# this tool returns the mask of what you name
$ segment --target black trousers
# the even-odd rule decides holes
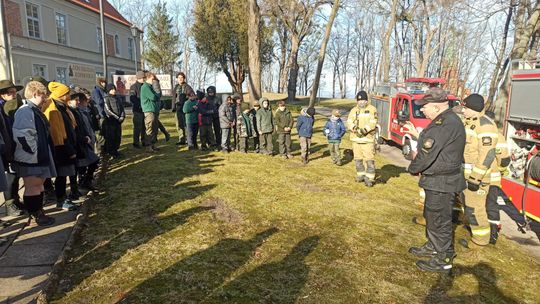
[[[19,189],[19,178],[16,173],[11,173],[8,171],[6,171],[6,176],[8,188],[3,192],[4,198],[6,202],[13,202],[18,203],[20,202]]]
[[[216,142],[216,146],[221,146],[221,130],[219,117],[213,117],[213,121],[212,121],[214,133],[214,135]]]
[[[426,236],[429,242],[439,254],[449,256],[454,256],[453,234],[452,213],[454,202],[456,197],[455,193],[446,193],[425,189],[426,198],[425,196],[424,216],[426,220]]]
[[[486,211],[489,223],[490,223],[490,242],[494,244],[497,240],[499,235],[499,227],[501,223],[500,220],[500,211],[497,201],[499,195],[502,190],[498,186],[494,186],[490,185],[486,201]]]
[[[104,137],[105,137],[105,152],[111,155],[115,155],[118,154],[118,150],[120,146],[122,133],[121,124],[118,120],[114,119],[106,119],[105,122],[106,125]]]

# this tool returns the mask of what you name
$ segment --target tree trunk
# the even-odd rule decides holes
[[[523,24],[516,24],[517,29],[515,34],[514,43],[510,56],[510,60],[517,59],[522,59],[527,52],[529,43],[540,18],[540,0],[535,5],[529,17],[526,21],[521,21],[519,14],[521,7],[518,10],[518,16],[516,16],[517,22],[523,22]],[[513,64],[510,64],[504,80],[499,89],[499,93],[495,102],[494,111],[496,116],[495,120],[500,124],[503,122],[506,116],[506,106],[508,101],[509,93],[508,91],[510,82],[510,72]],[[519,5],[521,6],[525,6],[525,1],[521,1]]]
[[[382,54],[382,58],[380,66],[381,71],[379,73],[379,82],[382,76],[382,82],[389,82],[390,64],[390,40],[392,32],[396,23],[396,19],[397,11],[398,0],[392,0],[392,6],[390,16],[390,21],[387,29],[384,35],[383,40],[382,51],[381,49]]]
[[[285,85],[288,73],[286,68],[288,64],[287,50],[288,40],[288,34],[287,30],[285,26],[281,25],[282,26],[279,30],[280,35],[280,50],[279,65],[278,84],[277,93],[283,93],[285,89]]]
[[[291,38],[291,50],[289,60],[289,75],[288,88],[288,92],[287,103],[293,103],[296,98],[298,72],[299,68],[298,63],[298,55],[300,43],[300,40],[298,36],[293,34]]]
[[[262,97],[261,92],[261,72],[260,49],[260,20],[261,22],[260,10],[256,0],[249,0],[249,10],[248,43],[249,78],[248,85],[249,85],[250,101],[252,102],[257,101]]]
[[[326,52],[327,45],[330,35],[332,27],[340,5],[340,0],[335,0],[335,1],[332,7],[332,10],[325,28],[325,32],[319,53],[316,72],[313,84],[311,96],[310,97],[309,106],[312,107],[315,105],[315,102],[319,88],[321,74],[324,63]]]
[[[493,103],[493,99],[495,95],[497,87],[501,80],[504,75],[504,70],[506,69],[501,69],[501,65],[504,57],[507,44],[507,40],[509,28],[512,17],[514,1],[511,1],[508,11],[503,34],[501,46],[497,55],[497,60],[491,79],[487,101],[490,104],[488,108],[490,108]]]

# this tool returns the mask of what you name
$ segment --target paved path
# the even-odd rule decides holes
[[[35,303],[38,295],[44,286],[54,265],[58,260],[71,233],[76,220],[77,213],[55,209],[55,204],[46,206],[46,213],[56,219],[55,225],[47,227],[39,227],[33,222],[29,224],[27,216],[13,217],[6,216],[4,206],[0,207],[0,218],[4,223],[12,223],[8,226],[0,228],[0,237],[8,240],[0,245],[0,304],[15,303]]]
[[[506,238],[516,242],[533,255],[540,259],[540,223],[532,221],[530,226],[530,230],[521,228],[519,223],[523,223],[523,219],[511,202],[507,202],[501,201],[501,218],[502,228],[501,232]],[[394,165],[406,168],[410,162],[404,158],[399,147],[387,145],[381,145],[380,155],[392,161]],[[316,112],[321,115],[328,117],[331,117],[331,109],[323,107],[316,107]],[[342,119],[345,123],[349,112],[341,111]]]

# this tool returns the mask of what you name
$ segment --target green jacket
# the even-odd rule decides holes
[[[185,112],[186,124],[198,124],[198,109],[192,108],[198,104],[197,100],[192,100],[188,99],[184,104],[183,109],[184,114]]]
[[[262,108],[258,110],[256,115],[257,127],[258,132],[265,134],[266,133],[271,133],[274,131],[274,127],[273,114],[270,108],[266,109]]]
[[[277,133],[280,134],[289,133],[292,131],[285,131],[283,128],[288,127],[292,129],[293,125],[293,120],[291,112],[287,109],[283,110],[285,111],[280,111],[279,109],[275,112],[274,117],[274,121],[277,129]]]
[[[145,82],[142,86],[140,94],[141,104],[142,111],[146,113],[151,112],[156,113],[160,111],[158,100],[159,100],[159,96],[154,90],[151,85]]]

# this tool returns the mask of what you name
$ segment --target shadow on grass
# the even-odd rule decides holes
[[[200,196],[214,188],[214,184],[202,185],[196,181],[182,181],[187,178],[210,173],[219,159],[208,160],[209,155],[192,155],[188,158],[184,155],[167,153],[167,155],[155,154],[151,157],[143,152],[139,154],[130,154],[125,162],[111,165],[114,169],[107,174],[104,191],[97,198],[97,203],[94,207],[95,214],[88,223],[90,227],[82,233],[81,244],[77,246],[67,270],[69,277],[65,279],[66,284],[59,288],[57,298],[74,288],[95,272],[106,268],[125,255],[128,251],[148,242],[158,236],[174,229],[186,223],[191,216],[214,208],[210,207],[194,207],[172,214],[160,215],[174,205]],[[171,170],[171,168],[181,168],[181,170]]]
[[[262,265],[247,273],[241,275],[218,290],[211,298],[209,302],[216,303],[232,302],[239,303],[295,303],[298,299],[307,281],[310,269],[305,262],[306,257],[316,248],[320,240],[320,236],[312,236],[304,239],[297,244],[287,256],[280,261]]]
[[[503,294],[497,285],[497,276],[495,270],[489,265],[483,262],[470,267],[459,265],[455,265],[450,275],[441,274],[437,282],[431,288],[429,293],[425,299],[424,303],[505,303],[509,304],[518,303],[518,301]],[[463,275],[473,275],[477,281],[478,294],[454,295],[449,295],[449,291],[453,288],[454,280]]]
[[[387,164],[380,168],[381,169],[376,169],[377,182],[385,184],[386,183],[392,178],[399,178],[402,173],[407,173],[406,169],[404,167],[396,166],[392,164]]]
[[[279,230],[271,228],[257,234],[251,240],[230,239],[232,238],[223,239],[207,249],[200,251],[184,259],[159,273],[155,276],[143,282],[132,290],[122,299],[116,303],[175,303],[188,302],[193,303],[200,302],[212,296],[214,291],[235,271],[246,263],[253,256],[256,249],[271,236]]]

